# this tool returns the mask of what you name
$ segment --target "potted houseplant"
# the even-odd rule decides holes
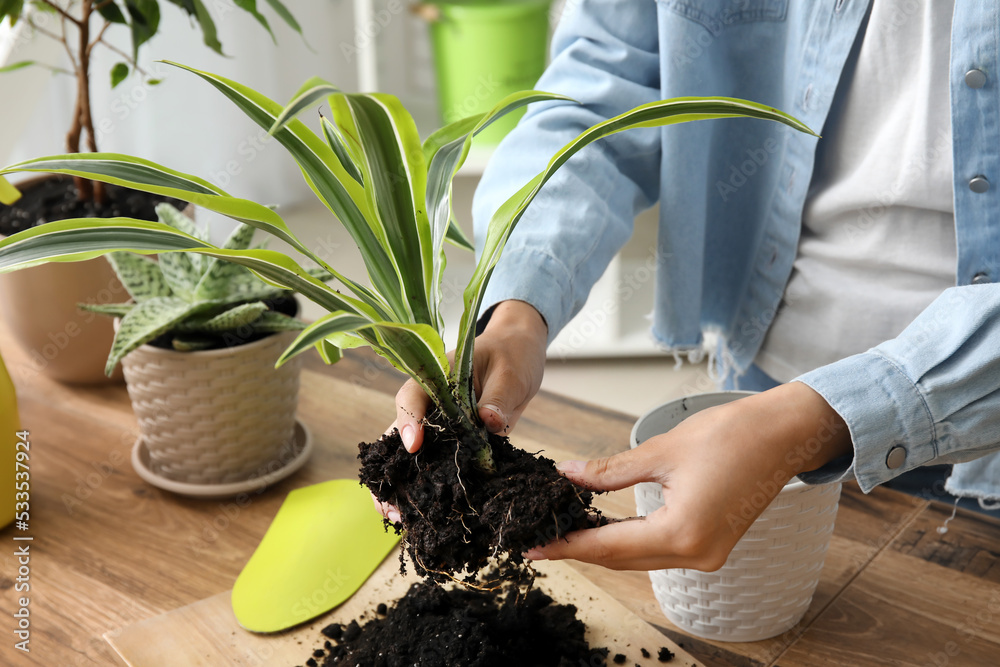
[[[156,260],[123,251],[106,256],[132,301],[118,304],[80,304],[86,310],[119,318],[105,370],[109,376],[120,361],[141,433],[131,457],[138,473],[151,483],[181,493],[219,496],[254,487],[261,477],[279,470],[288,475],[307,457],[305,431],[296,421],[299,364],[273,368],[282,352],[306,324],[294,317],[298,308],[290,292],[265,283],[242,266],[192,253],[165,253]],[[208,238],[190,219],[165,202],[156,207],[160,222],[206,242]],[[249,248],[255,228],[240,224],[222,247],[239,252]],[[311,275],[326,277],[321,269]]]
[[[367,345],[413,378],[428,392],[435,406],[419,457],[407,455],[396,432],[361,447],[362,478],[380,500],[399,507],[406,546],[419,573],[441,578],[480,568],[494,555],[518,566],[523,551],[593,522],[589,494],[558,474],[550,460],[532,457],[486,431],[478,419],[472,364],[476,320],[486,284],[509,236],[540,188],[567,160],[594,140],[634,127],[650,127],[695,120],[742,116],[773,120],[810,133],[800,121],[766,106],[729,98],[679,98],[648,103],[588,129],[554,155],[548,165],[495,212],[481,246],[481,257],[466,289],[453,362],[447,357],[439,308],[446,239],[469,246],[451,217],[451,182],[469,152],[473,137],[496,119],[528,103],[543,100],[573,101],[561,96],[533,91],[512,94],[488,112],[446,125],[420,142],[414,121],[394,96],[379,94],[346,94],[318,78],[307,81],[286,108],[245,86],[216,75],[187,68],[210,83],[285,146],[301,168],[310,187],[353,236],[366,263],[371,287],[341,274],[298,240],[273,209],[231,196],[205,180],[134,157],[114,154],[63,155],[26,161],[1,170],[0,175],[22,171],[54,172],[106,181],[181,199],[239,220],[278,237],[335,277],[344,291],[324,285],[288,255],[268,250],[219,248],[165,224],[126,219],[58,221],[0,241],[0,273],[53,261],[74,261],[124,249],[142,253],[192,252],[244,265],[268,281],[293,290],[330,311],[302,332],[281,357],[282,363],[314,347],[328,362],[338,359],[342,348]],[[295,116],[319,101],[325,101],[331,117],[321,116],[319,134]]]
[[[66,382],[95,382],[103,380],[103,353],[114,336],[110,322],[77,311],[77,302],[106,303],[125,294],[107,264],[101,260],[73,266],[46,267],[0,280],[0,307],[14,334],[29,353],[32,368]],[[66,152],[98,151],[91,104],[92,56],[95,49],[109,49],[120,57],[108,75],[113,88],[133,73],[145,74],[137,62],[141,47],[158,33],[160,25],[160,4],[158,0],[81,0],[77,2],[0,0],[0,24],[7,18],[11,25],[60,42],[68,55],[69,68],[76,83],[75,103],[66,137]],[[154,205],[163,198],[112,187],[80,177],[55,179],[48,177],[18,184],[25,196],[15,207],[0,207],[0,236],[55,219],[88,216],[110,217],[122,215],[155,220]],[[201,29],[206,46],[219,53],[223,53],[214,21],[201,0],[169,0],[184,10]],[[107,40],[108,30],[129,29],[132,45],[131,53],[120,50]],[[266,0],[276,14],[298,32],[302,30],[280,0]],[[235,3],[238,8],[253,15],[269,33],[268,19],[256,9],[256,0]],[[34,66],[54,67],[48,64],[20,61],[0,66],[0,72]],[[16,316],[28,306],[43,313],[30,319]],[[149,85],[158,82],[147,77]]]

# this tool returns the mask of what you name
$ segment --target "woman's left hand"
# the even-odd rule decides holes
[[[644,481],[661,484],[666,505],[645,517],[574,532],[525,554],[530,559],[575,559],[615,569],[650,570],[681,567],[713,572],[722,566],[736,543],[789,479],[800,472],[813,470],[838,457],[852,452],[850,434],[844,421],[819,394],[803,383],[795,382],[693,414],[675,428],[628,451],[604,459],[564,462],[558,467],[565,476],[581,486],[596,490],[618,490]]]

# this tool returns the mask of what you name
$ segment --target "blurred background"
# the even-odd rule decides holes
[[[349,237],[314,199],[289,156],[216,91],[195,76],[156,61],[168,59],[220,74],[246,84],[280,102],[287,101],[307,78],[317,75],[349,91],[380,91],[396,94],[413,113],[422,137],[448,120],[475,112],[477,105],[490,105],[509,76],[485,71],[491,65],[534,77],[532,65],[521,62],[505,64],[492,52],[487,59],[461,50],[474,47],[447,35],[460,16],[449,16],[447,7],[415,4],[406,0],[285,0],[303,30],[304,40],[281,21],[271,20],[275,41],[230,0],[207,3],[214,16],[225,57],[204,48],[201,34],[179,8],[164,3],[159,33],[143,47],[138,61],[146,76],[134,73],[112,89],[107,73],[120,57],[108,49],[94,49],[91,94],[98,149],[137,155],[203,177],[233,194],[276,206],[296,234],[347,275],[363,275],[363,266]],[[714,389],[704,364],[680,363],[657,349],[648,331],[652,302],[656,210],[638,217],[633,238],[600,280],[585,308],[550,347],[544,388],[620,411],[637,415],[671,398]],[[0,74],[0,159],[4,164],[63,151],[75,85],[72,77],[31,67]],[[521,1],[534,6],[515,16],[496,15],[483,19],[495,26],[504,21],[521,36],[515,55],[538,50],[538,68],[544,67],[545,39],[565,12],[573,11],[575,0]],[[0,65],[27,60],[66,66],[61,43],[4,25],[0,27]],[[455,209],[459,222],[471,234],[471,198],[491,151],[488,145],[477,147],[457,179]],[[472,256],[449,247],[449,278],[444,285],[446,322],[458,323],[461,290],[474,265]],[[208,226],[214,241],[223,241],[234,224],[201,211],[197,222]],[[130,51],[129,31],[116,25],[105,38],[123,51]],[[37,18],[39,25],[58,20],[47,15]],[[469,32],[480,45],[488,38]],[[306,306],[306,319],[319,315]],[[462,71],[446,71],[458,62]]]

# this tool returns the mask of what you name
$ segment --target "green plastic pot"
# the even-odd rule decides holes
[[[431,23],[431,36],[437,77],[441,115],[446,123],[474,114],[487,111],[508,94],[534,88],[545,67],[551,0],[443,0],[432,3],[439,8],[439,19]],[[524,111],[520,111],[501,118],[477,137],[480,144],[497,144],[516,124]]]

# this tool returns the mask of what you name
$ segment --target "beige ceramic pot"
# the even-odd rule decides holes
[[[29,356],[29,369],[67,383],[95,384],[122,381],[122,371],[118,368],[110,378],[103,372],[114,335],[111,319],[78,309],[77,303],[121,303],[130,297],[104,258],[82,262],[47,264],[0,276],[0,315]],[[20,190],[26,190],[52,176],[42,176],[17,183]]]
[[[298,333],[291,331],[272,335],[248,344],[216,350],[184,352],[144,345],[128,354],[122,361],[128,390],[141,433],[138,456],[154,477],[192,485],[221,485],[264,476],[287,462],[294,447],[301,357],[297,357],[277,369],[273,368],[277,360]]]

